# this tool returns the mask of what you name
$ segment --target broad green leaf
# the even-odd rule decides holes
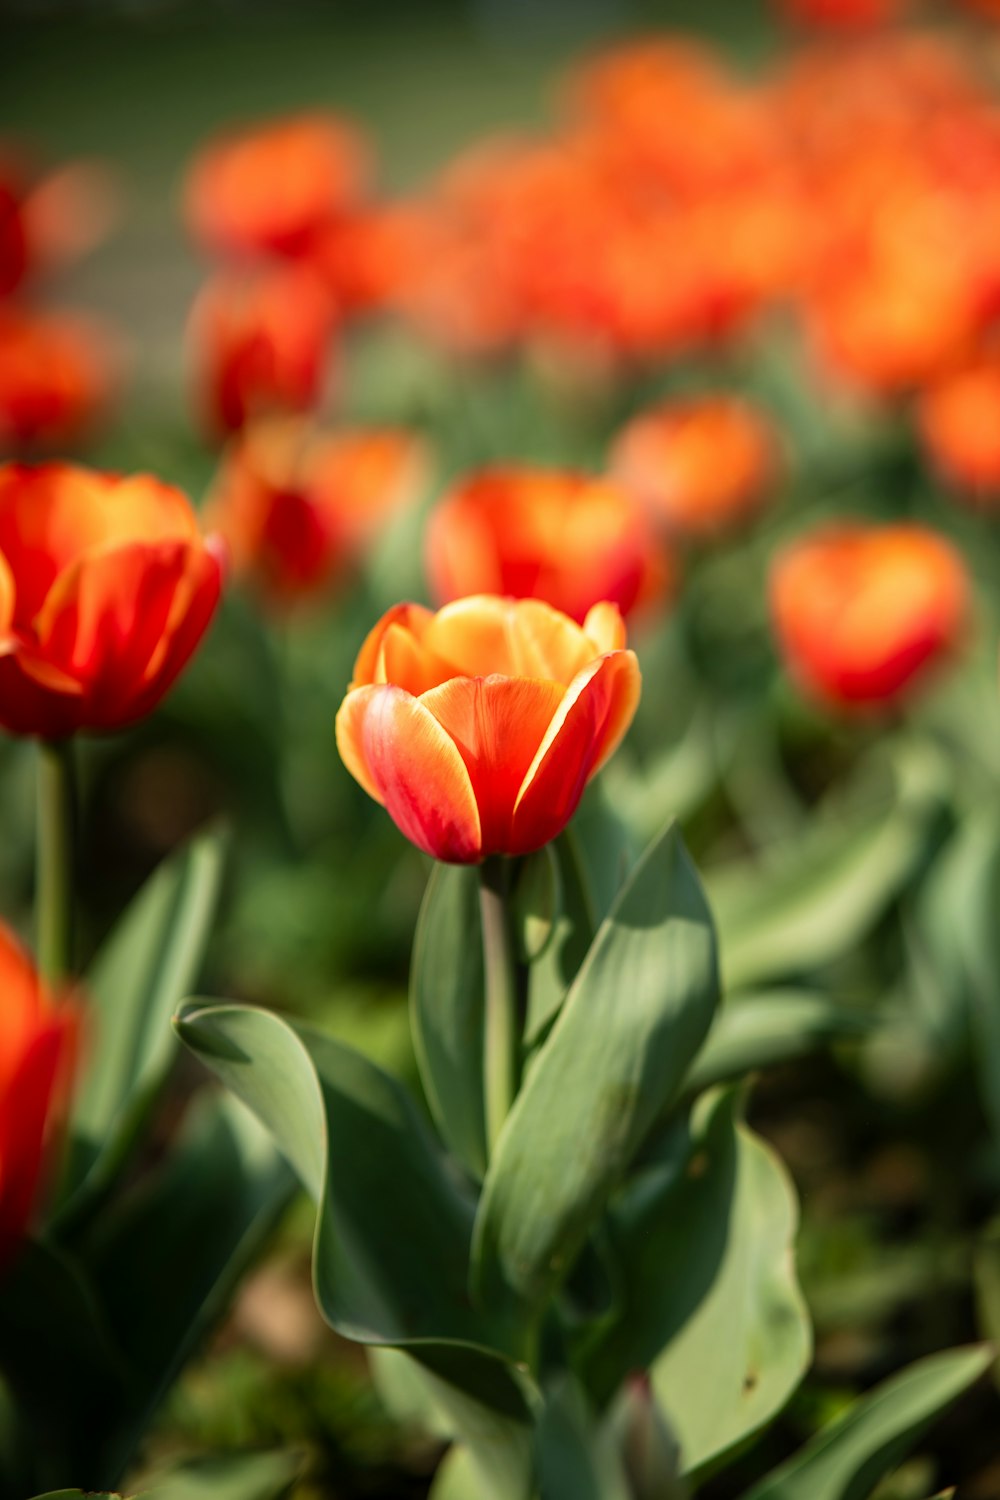
[[[567,1377],[562,1377],[548,1388],[536,1432],[536,1462],[540,1500],[609,1500],[631,1500],[631,1492],[610,1432],[598,1425],[579,1387]]]
[[[412,1101],[395,1080],[350,1048],[266,1012],[236,1005],[190,1006],[176,1021],[181,1037],[267,1127],[318,1205],[313,1280],[321,1312],[339,1333],[358,1342],[406,1347],[427,1369],[483,1405],[517,1421],[527,1420],[523,1383],[501,1352],[512,1337],[493,1316],[481,1316],[470,1304],[465,1291],[474,1206]]]
[[[303,1457],[301,1453],[276,1451],[260,1453],[237,1453],[199,1457],[172,1467],[169,1471],[151,1474],[140,1483],[137,1492],[142,1500],[187,1500],[283,1500],[295,1482],[303,1466]]]
[[[607,916],[635,864],[640,851],[631,830],[623,820],[599,778],[587,789],[571,825],[570,836],[577,853],[596,924]]]
[[[550,940],[529,968],[525,1041],[530,1046],[534,1045],[557,1014],[586,955],[596,928],[594,906],[586,887],[581,855],[572,829],[568,829],[549,847],[559,868],[560,903]]]
[[[684,1471],[697,1469],[747,1438],[780,1410],[804,1374],[811,1353],[810,1321],[795,1278],[793,1248],[798,1213],[788,1176],[771,1149],[736,1119],[734,1094],[708,1096],[697,1109],[689,1140],[677,1126],[671,1152],[636,1176],[609,1210],[608,1234],[619,1271],[623,1299],[614,1322],[582,1341],[581,1358],[587,1383],[600,1400],[609,1400],[631,1371],[649,1368],[655,1395],[680,1444]]]
[[[786,976],[809,973],[838,957],[866,936],[929,852],[941,816],[945,792],[939,762],[915,753],[898,768],[896,793],[889,805],[874,811],[821,810],[809,834],[789,844],[782,858],[763,863],[756,859],[732,863],[706,880],[722,938],[722,968],[727,991],[751,987]]]
[[[899,1463],[935,1419],[994,1362],[994,1349],[980,1345],[950,1350],[919,1361],[854,1402],[844,1414],[818,1433],[801,1451],[755,1486],[744,1500],[864,1500],[882,1477]]]
[[[483,1086],[484,986],[478,869],[436,863],[429,879],[416,930],[410,980],[410,1013],[416,1056],[427,1101],[446,1145],[477,1179],[482,1177],[487,1163]]]
[[[176,1050],[169,1022],[176,1007],[196,982],[216,904],[223,859],[223,838],[215,832],[200,836],[159,867],[124,914],[96,956],[84,979],[90,1029],[87,1053],[89,1061],[76,1096],[71,1123],[67,1179],[71,1193],[63,1212],[69,1219],[80,1211],[82,1201],[101,1195],[129,1150],[136,1131],[162,1081]]]
[[[99,1437],[103,1471],[117,1477],[125,1470],[159,1403],[182,1368],[226,1308],[235,1285],[265,1241],[294,1191],[294,1177],[254,1118],[234,1101],[215,1095],[197,1102],[164,1162],[143,1177],[123,1199],[99,1214],[76,1245],[113,1333],[128,1362],[127,1398],[102,1413]]]
[[[542,954],[552,938],[561,907],[561,881],[560,866],[553,844],[548,844],[523,859],[512,894],[513,924],[521,960],[526,963],[536,961]]]
[[[788,989],[751,993],[730,997],[717,1013],[711,1029],[685,1080],[685,1091],[692,1096],[713,1085],[745,1077],[746,1073],[797,1058],[839,1039],[866,1035],[874,1025],[871,1016],[839,1006],[819,992]]]
[[[541,1047],[503,1128],[485,1180],[476,1223],[474,1284],[486,1307],[503,1302],[504,1285],[536,1312],[560,1283],[652,1123],[674,1098],[709,1026],[718,995],[715,944],[711,918],[698,879],[673,826],[645,853],[600,929],[550,1033]]]
[[[1000,1217],[991,1221],[981,1233],[975,1250],[974,1265],[974,1278],[978,1324],[978,1331],[996,1345],[1000,1344]]]
[[[515,1472],[495,1469],[478,1458],[476,1452],[460,1443],[455,1443],[444,1456],[435,1474],[428,1500],[476,1500],[525,1500],[530,1493],[533,1499],[530,1453],[527,1449],[521,1455],[521,1468]]]

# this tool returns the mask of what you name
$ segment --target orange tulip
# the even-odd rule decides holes
[[[777,557],[770,579],[771,610],[778,641],[791,672],[806,692],[831,706],[846,710],[886,705],[908,692],[962,637],[969,611],[969,584],[963,563],[947,541],[928,529],[907,523],[877,527],[852,524],[823,530],[797,541]]]
[[[368,636],[355,663],[354,679],[337,716],[337,746],[350,772],[419,849],[449,863],[476,863],[493,854],[525,854],[553,839],[573,816],[585,786],[615,750],[632,720],[641,688],[635,654],[625,649],[625,629],[616,606],[602,602],[591,609],[582,627],[543,602],[484,595],[457,601],[434,613],[416,604],[401,604],[390,610]]]
[[[291,266],[244,274],[224,272],[204,285],[192,311],[188,332],[193,358],[198,399],[210,430],[219,434],[240,430],[250,419],[275,412],[300,412],[314,408],[321,401],[335,319],[328,292],[311,272]]]
[[[296,255],[308,248],[312,236],[358,201],[368,177],[369,151],[357,127],[333,115],[317,113],[273,122],[231,134],[207,145],[194,161],[185,188],[185,213],[193,237],[209,252],[226,255],[270,253]]]
[[[69,313],[35,314],[0,305],[0,451],[22,452],[34,448],[71,447],[87,436],[111,402],[120,366],[119,342],[96,320]]]
[[[932,465],[944,482],[969,499],[995,505],[1000,499],[1000,361],[994,358],[982,360],[946,377],[918,398],[917,421],[923,445]]]
[[[613,482],[568,471],[499,467],[478,471],[457,485],[439,504],[431,515],[426,536],[426,566],[433,594],[442,604],[471,594],[490,593],[543,600],[581,623],[594,603],[611,600],[625,616],[638,605],[664,597],[670,581],[671,568],[665,552],[651,536],[644,515],[628,493]]]
[[[233,447],[223,464],[210,511],[213,526],[226,541],[236,572],[249,572],[267,595],[288,601],[321,591],[351,562],[395,511],[416,495],[422,480],[426,459],[421,441],[409,431],[388,428],[350,429],[331,434],[313,433],[291,420],[250,429]]]
[[[111,730],[144,716],[156,705],[182,670],[207,628],[219,598],[222,571],[218,549],[200,536],[193,511],[182,492],[147,475],[127,478],[56,463],[34,467],[15,464],[0,467],[0,723],[11,732],[56,739],[83,729]]]
[[[0,141],[0,298],[8,295],[27,281],[75,260],[103,240],[116,216],[118,194],[115,180],[101,163],[78,161],[40,175],[18,144]]]
[[[778,438],[769,422],[745,402],[732,396],[669,401],[637,415],[622,430],[612,448],[610,472],[635,493],[675,536],[708,541],[728,532],[755,515],[766,502],[780,469]]]
[[[28,955],[5,925],[0,922],[0,988],[4,997],[0,1015],[0,1263],[6,1263],[15,1251],[29,1225],[43,1179],[46,1157],[54,1121],[67,1093],[75,1055],[78,1020],[76,1009],[65,1000],[57,1006],[43,985]]]

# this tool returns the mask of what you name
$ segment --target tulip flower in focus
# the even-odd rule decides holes
[[[975,502],[996,503],[1000,498],[1000,361],[985,359],[948,376],[922,394],[917,404],[917,423],[923,446],[932,466],[944,482],[959,494]]]
[[[223,462],[211,509],[212,524],[226,542],[235,573],[248,572],[269,597],[287,602],[318,593],[354,560],[392,514],[418,494],[426,464],[421,440],[406,430],[386,428],[350,429],[328,434],[315,432],[295,421],[266,423],[248,430],[234,445]]]
[[[119,343],[97,320],[76,314],[54,312],[39,314],[0,304],[0,452],[21,453],[36,448],[63,448],[75,446],[97,425],[111,403],[121,363]]]
[[[429,519],[425,546],[426,568],[433,595],[443,604],[472,594],[489,593],[544,600],[582,624],[591,607],[604,599],[613,602],[624,616],[640,605],[664,599],[672,574],[665,550],[651,535],[645,516],[627,491],[610,481],[568,471],[507,467],[480,470],[462,481],[439,503]]]
[[[769,421],[746,403],[732,396],[669,401],[636,415],[620,432],[611,451],[610,470],[675,536],[701,542],[723,536],[755,516],[768,499],[781,468],[777,435]]]
[[[204,285],[191,313],[188,334],[195,374],[196,393],[207,427],[217,435],[240,430],[251,419],[274,413],[301,412],[316,407],[322,398],[335,319],[330,296],[311,272],[290,266],[251,272],[223,272]]]
[[[57,1115],[68,1090],[76,1048],[78,1015],[70,1002],[55,1003],[41,981],[29,956],[6,926],[0,922],[0,987],[4,999],[0,1013],[0,1268],[8,1262],[28,1228],[44,1177],[47,1151]]]
[[[931,668],[959,644],[969,615],[969,582],[962,560],[945,540],[927,528],[910,524],[871,526],[857,524],[821,530],[792,544],[776,558],[770,580],[771,611],[778,643],[792,674],[807,693],[832,707],[844,710],[872,708],[892,703],[915,687]]]
[[[202,538],[191,505],[180,491],[149,476],[121,477],[54,462],[33,467],[13,463],[0,468],[0,724],[11,732],[57,739],[81,730],[112,730],[140,718],[155,707],[187,663],[210,622],[220,594],[222,571],[218,547]]]
[[[337,744],[348,770],[369,794],[384,806],[402,832],[424,852],[449,863],[476,863],[493,854],[525,854],[552,840],[572,817],[585,787],[618,746],[634,715],[640,692],[640,673],[634,653],[625,649],[625,628],[614,604],[596,604],[581,626],[544,602],[483,595],[457,601],[434,613],[416,604],[400,604],[388,612],[368,636],[355,663],[354,677],[337,717]]]
[[[308,249],[314,235],[357,203],[368,179],[369,153],[363,137],[353,125],[333,115],[317,113],[285,119],[231,134],[207,145],[193,163],[185,188],[185,212],[193,238],[210,253],[232,256],[264,254],[297,255]]]

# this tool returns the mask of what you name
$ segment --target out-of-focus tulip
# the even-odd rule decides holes
[[[41,175],[18,146],[0,142],[0,298],[8,295],[29,278],[52,271],[88,252],[104,238],[118,213],[118,188],[112,175],[102,163],[77,161]]]
[[[790,20],[812,26],[849,30],[885,24],[902,15],[908,0],[777,0],[777,8]]]
[[[362,551],[393,513],[418,494],[425,470],[425,453],[421,440],[408,430],[387,428],[347,429],[333,433],[317,433],[294,421],[252,427],[233,447],[224,460],[210,512],[212,524],[228,545],[235,573],[246,572],[274,599],[288,602],[322,591]]]
[[[636,416],[622,430],[612,448],[610,469],[676,536],[696,540],[712,540],[753,518],[766,502],[779,474],[780,460],[778,439],[771,423],[747,403],[731,396],[668,401]]]
[[[309,260],[329,288],[342,315],[361,316],[382,312],[404,301],[408,288],[425,275],[438,246],[439,232],[433,209],[416,201],[401,201],[366,206],[328,226],[317,238]]]
[[[308,248],[315,233],[356,204],[366,184],[369,172],[369,150],[358,128],[335,115],[316,113],[285,119],[236,132],[208,144],[194,161],[185,187],[185,213],[192,236],[209,252],[225,255],[272,254],[298,255]]]
[[[10,1260],[28,1227],[43,1183],[47,1149],[68,1089],[76,1050],[78,1014],[70,1000],[56,1004],[43,985],[30,958],[7,927],[0,922],[0,990],[4,999],[0,1011],[0,1266]]]
[[[12,464],[0,467],[0,724],[12,733],[59,738],[80,730],[111,730],[138,719],[155,707],[184,667],[207,628],[219,598],[222,572],[219,547],[201,537],[194,513],[182,492],[149,476],[122,477],[57,463],[35,466]]]
[[[8,305],[0,307],[0,452],[21,452],[37,448],[62,448],[75,446],[97,425],[111,403],[121,364],[119,342],[104,325],[87,316],[62,312],[33,313]]]
[[[585,786],[615,750],[632,720],[641,687],[635,654],[625,649],[625,630],[618,610],[611,604],[595,605],[581,627],[541,601],[478,596],[455,602],[436,613],[409,603],[391,609],[369,635],[358,657],[351,686],[337,716],[337,745],[350,772],[420,849],[448,863],[475,863],[492,854],[524,854],[552,840],[572,817]]]
[[[209,429],[217,434],[237,431],[252,419],[276,413],[301,412],[314,408],[322,399],[336,318],[329,294],[312,271],[284,266],[252,273],[222,272],[204,286],[193,308],[188,331],[195,372],[197,398]]]
[[[613,482],[565,470],[499,467],[480,470],[456,485],[436,507],[429,520],[425,547],[426,567],[433,595],[442,603],[482,593],[542,599],[581,623],[594,604],[608,599],[626,616],[637,606],[663,600],[671,582],[672,569],[664,549],[654,540],[643,512],[628,492]]]
[[[841,710],[872,708],[888,704],[910,691],[961,638],[969,613],[969,584],[963,562],[947,542],[931,530],[912,524],[873,526],[853,524],[822,530],[793,543],[776,558],[770,578],[770,603],[778,642],[792,674],[808,694]]]
[[[929,460],[944,482],[969,499],[987,504],[996,504],[1000,499],[1000,360],[982,360],[947,377],[926,391],[919,399],[917,409],[918,429]]]

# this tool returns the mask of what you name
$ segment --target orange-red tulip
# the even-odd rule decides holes
[[[158,703],[187,662],[208,626],[220,594],[221,566],[218,548],[201,538],[193,511],[182,492],[149,476],[122,477],[57,463],[32,467],[18,464],[0,466],[0,725],[14,733],[56,738],[81,730],[111,730],[144,716]]]
[[[754,516],[767,501],[779,475],[779,445],[772,423],[745,402],[731,396],[668,401],[633,418],[622,430],[612,448],[610,469],[676,536],[696,540],[709,540],[725,534]]]
[[[1000,499],[1000,360],[983,359],[946,377],[920,396],[917,408],[918,426],[923,445],[932,465],[947,485],[973,501],[995,505]]]
[[[391,515],[418,493],[425,467],[424,447],[414,433],[394,428],[347,429],[330,433],[314,433],[294,420],[252,428],[232,447],[223,464],[210,512],[213,526],[226,541],[236,573],[248,572],[269,596],[288,602],[321,591],[361,552]]]
[[[357,127],[335,116],[317,113],[273,122],[231,134],[207,145],[193,163],[185,189],[186,217],[193,236],[209,252],[227,255],[270,253],[293,256],[307,249],[313,236],[357,202],[368,177],[369,151]]]
[[[418,848],[448,863],[475,863],[492,854],[524,854],[552,840],[573,816],[585,786],[615,750],[633,718],[640,691],[640,676],[635,654],[625,649],[625,628],[615,606],[596,604],[581,626],[540,601],[477,596],[452,603],[436,613],[410,603],[391,609],[368,636],[355,663],[354,678],[337,717],[337,745],[350,772]]]
[[[778,642],[793,676],[808,694],[838,709],[863,709],[891,703],[914,687],[930,668],[959,643],[967,622],[970,590],[965,567],[951,546],[933,531],[913,524],[870,526],[854,524],[822,530],[793,543],[775,560],[770,581],[771,609]]]
[[[239,430],[250,420],[267,414],[309,411],[321,402],[335,323],[334,311],[328,292],[310,271],[283,266],[254,273],[222,273],[205,284],[194,306],[188,328],[198,400],[210,430],[223,434]]]
[[[426,567],[432,592],[441,604],[480,592],[542,599],[580,623],[594,604],[608,599],[626,616],[636,607],[665,597],[672,571],[665,551],[652,537],[644,514],[628,492],[611,481],[569,471],[523,467],[498,467],[480,470],[456,485],[431,514],[426,536]]]
[[[76,1050],[77,1012],[69,1000],[56,1004],[43,986],[32,962],[8,928],[0,922],[0,1190],[0,1264],[8,1261],[28,1228],[43,1180],[48,1144],[69,1085]]]
[[[103,240],[118,211],[116,182],[101,163],[79,161],[40,175],[17,143],[0,142],[0,297],[6,297],[24,282],[75,260]]]
[[[37,448],[73,447],[87,436],[107,410],[115,388],[120,364],[120,344],[103,325],[88,317],[66,313],[34,314],[9,305],[0,307],[0,452],[22,452]]]

